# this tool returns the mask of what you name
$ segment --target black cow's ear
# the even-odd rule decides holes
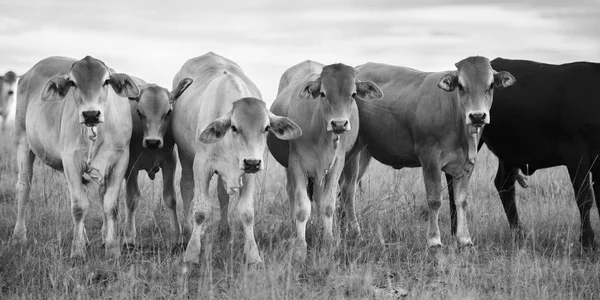
[[[451,73],[443,76],[438,83],[438,87],[443,90],[449,92],[454,90],[458,84],[458,77],[455,73]]]
[[[62,76],[56,76],[52,78],[47,82],[42,91],[42,101],[59,101],[63,99],[67,94],[70,88],[76,84],[66,75]]]
[[[321,92],[321,83],[320,79],[314,81],[310,81],[305,84],[300,91],[299,96],[302,99],[315,99],[320,96]]]
[[[501,72],[496,72],[494,75],[494,83],[496,87],[501,88],[505,88],[510,86],[516,83],[516,79],[509,72],[505,71],[499,71]]]

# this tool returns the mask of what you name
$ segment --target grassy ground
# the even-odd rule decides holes
[[[600,294],[600,264],[597,252],[583,251],[577,240],[579,219],[565,168],[540,171],[529,178],[529,189],[518,189],[518,207],[529,236],[523,240],[514,239],[508,228],[506,218],[492,182],[497,161],[486,149],[479,153],[477,166],[470,185],[469,228],[476,246],[470,250],[458,249],[450,234],[447,195],[441,211],[440,223],[444,247],[435,251],[426,249],[426,210],[421,172],[418,168],[396,171],[376,163],[371,166],[357,204],[364,236],[361,241],[353,244],[341,242],[333,256],[321,255],[314,238],[309,238],[309,257],[303,266],[291,263],[290,245],[294,230],[289,217],[283,169],[271,159],[267,168],[260,176],[260,186],[256,200],[256,236],[265,264],[254,269],[243,266],[241,230],[235,226],[233,243],[217,237],[218,203],[215,197],[213,224],[205,243],[202,262],[183,277],[181,257],[170,255],[169,228],[166,216],[154,220],[152,211],[160,201],[161,178],[151,181],[144,175],[140,175],[143,199],[137,214],[138,241],[140,249],[117,260],[107,259],[101,246],[101,205],[95,200],[85,225],[91,242],[86,263],[78,264],[69,259],[72,229],[68,195],[63,175],[36,162],[28,220],[28,241],[25,246],[8,244],[16,218],[15,186],[16,166],[12,138],[6,132],[0,139],[0,299],[129,298],[150,299],[195,298],[204,297],[222,299],[395,299],[405,290],[411,299],[597,299]],[[599,233],[598,212],[593,209],[593,226]],[[318,223],[310,223],[308,234],[314,236],[318,229]],[[124,218],[124,200],[121,196],[121,222]]]

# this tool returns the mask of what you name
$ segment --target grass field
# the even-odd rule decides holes
[[[94,299],[98,298],[133,299],[211,298],[220,299],[397,299],[405,291],[409,299],[598,299],[600,295],[600,264],[598,252],[583,251],[578,241],[579,217],[565,167],[539,171],[528,179],[529,189],[518,188],[518,207],[528,235],[524,240],[515,239],[508,228],[506,218],[493,184],[497,160],[486,148],[480,152],[470,186],[469,211],[469,228],[476,247],[459,250],[450,234],[447,194],[440,214],[443,248],[429,251],[426,246],[426,209],[424,189],[420,168],[396,171],[377,163],[372,164],[357,200],[357,208],[363,233],[362,239],[355,243],[340,242],[334,255],[323,255],[313,237],[320,230],[315,213],[309,226],[309,257],[304,265],[292,263],[290,247],[295,230],[289,217],[283,169],[270,158],[266,172],[260,174],[260,185],[255,202],[256,212],[256,237],[265,265],[248,268],[243,263],[241,229],[234,225],[233,243],[217,237],[218,201],[214,197],[214,213],[210,220],[212,226],[204,244],[201,264],[193,267],[191,272],[183,277],[181,256],[171,256],[168,242],[170,233],[166,213],[156,220],[151,212],[157,207],[160,211],[161,178],[151,181],[144,175],[140,176],[143,200],[137,212],[139,249],[118,259],[107,259],[101,246],[101,205],[95,200],[85,222],[90,241],[86,263],[80,264],[69,259],[72,229],[69,199],[63,175],[36,162],[31,195],[27,245],[10,245],[9,241],[16,218],[15,185],[17,172],[12,137],[6,132],[0,138],[0,298],[51,299]],[[599,233],[598,211],[592,210],[593,227]],[[122,192],[120,220],[123,225],[125,213],[124,197]]]

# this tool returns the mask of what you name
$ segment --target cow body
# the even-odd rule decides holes
[[[84,188],[88,183],[89,178],[94,179],[99,183],[99,194],[103,202],[104,214],[103,234],[107,253],[117,256],[120,254],[117,225],[119,188],[127,167],[132,126],[128,96],[136,96],[139,92],[138,87],[129,76],[112,72],[103,62],[88,56],[80,61],[62,57],[50,57],[39,62],[20,79],[15,122],[15,137],[17,145],[17,157],[19,172],[17,186],[18,214],[13,236],[18,240],[26,240],[24,208],[28,200],[34,161],[36,157],[49,166],[64,173],[66,178],[70,195],[74,226],[74,230],[71,257],[85,256],[85,242],[87,238],[83,222],[89,207],[89,198]],[[89,138],[96,134],[94,142]]]
[[[458,71],[430,73],[403,67],[374,63],[368,63],[357,68],[359,80],[371,80],[381,88],[385,96],[383,100],[370,102],[359,102],[360,129],[359,140],[353,150],[352,158],[347,164],[342,185],[343,201],[352,208],[355,184],[363,175],[372,157],[385,164],[397,169],[408,167],[422,167],[429,210],[427,241],[428,246],[442,246],[438,223],[438,211],[441,204],[441,195],[443,188],[441,182],[441,172],[445,173],[451,192],[457,204],[458,210],[457,236],[460,245],[472,245],[466,221],[467,187],[475,161],[478,140],[481,132],[480,128],[490,120],[488,111],[491,104],[493,87],[503,80],[491,68],[487,59],[477,57],[465,59],[457,64]]]
[[[133,127],[130,145],[130,157],[126,175],[127,189],[126,198],[128,210],[126,221],[126,227],[124,231],[124,242],[128,245],[134,245],[136,236],[135,219],[135,210],[139,202],[140,194],[138,183],[138,173],[142,170],[146,171],[150,179],[154,180],[156,173],[162,170],[163,190],[163,200],[168,210],[169,217],[171,222],[173,242],[178,242],[180,238],[180,229],[176,211],[176,205],[174,187],[174,179],[176,163],[176,158],[174,150],[175,143],[173,137],[171,125],[172,104],[189,85],[192,81],[186,78],[179,83],[171,93],[166,89],[154,84],[148,84],[141,79],[135,78],[136,82],[140,87],[140,95],[131,99],[136,101],[130,101],[131,115],[133,123]]]
[[[287,117],[299,125],[303,132],[302,136],[294,140],[284,141],[270,134],[268,140],[269,149],[276,160],[286,168],[287,191],[291,206],[291,217],[295,222],[297,229],[297,236],[294,255],[295,260],[305,260],[307,248],[305,237],[306,224],[311,213],[311,206],[307,189],[312,190],[312,197],[317,205],[318,211],[323,221],[325,242],[330,243],[333,239],[333,219],[338,181],[344,165],[346,156],[356,141],[359,127],[357,106],[355,98],[375,99],[381,97],[381,91],[371,83],[360,83],[356,81],[354,68],[340,64],[326,66],[312,61],[305,61],[290,68],[282,76],[280,81],[278,95],[271,107],[273,113]],[[351,222],[355,231],[359,230],[356,222]]]
[[[498,93],[491,110],[495,121],[483,131],[482,140],[499,159],[499,165],[495,181],[495,185],[500,195],[511,228],[521,228],[515,202],[515,183],[520,169],[527,176],[539,169],[563,165],[567,167],[574,189],[581,220],[581,240],[584,246],[594,245],[594,233],[590,224],[590,211],[593,204],[593,195],[596,194],[596,204],[600,203],[600,185],[593,184],[593,193],[589,174],[596,182],[600,176],[600,168],[597,161],[600,150],[600,120],[597,115],[600,110],[600,92],[597,87],[600,77],[600,64],[581,62],[558,65],[554,65],[522,60],[512,60],[497,58],[491,62],[494,69],[508,71],[517,78],[517,86]]]
[[[269,114],[258,90],[237,64],[216,54],[210,52],[202,56],[188,60],[175,77],[174,85],[184,78],[190,78],[194,80],[186,92],[175,104],[173,120],[173,132],[182,168],[181,190],[185,215],[183,230],[185,235],[191,234],[184,257],[185,262],[199,262],[200,242],[207,225],[211,203],[208,198],[208,190],[211,177],[215,174],[219,175],[217,190],[221,211],[220,229],[229,231],[228,213],[229,195],[239,190],[238,212],[244,229],[245,237],[244,251],[248,264],[261,262],[254,236],[254,215],[253,198],[256,186],[256,173],[264,167],[261,161],[266,145],[266,134],[271,130],[277,130],[278,134],[286,132],[296,125],[279,117]],[[291,137],[301,134],[298,128]],[[193,198],[193,213],[189,210]]]

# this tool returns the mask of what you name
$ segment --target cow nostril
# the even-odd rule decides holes
[[[256,168],[260,166],[261,162],[261,160],[259,159],[244,159],[244,164],[246,168]]]
[[[487,114],[485,113],[473,113],[469,115],[470,120],[476,123],[480,123],[484,121],[486,118]]]
[[[83,112],[83,116],[87,118],[98,118],[100,115],[100,111],[96,110],[91,110],[89,111],[85,111]]]
[[[148,139],[144,142],[146,142],[146,147],[148,148],[155,149],[161,146],[161,141],[157,139]]]

